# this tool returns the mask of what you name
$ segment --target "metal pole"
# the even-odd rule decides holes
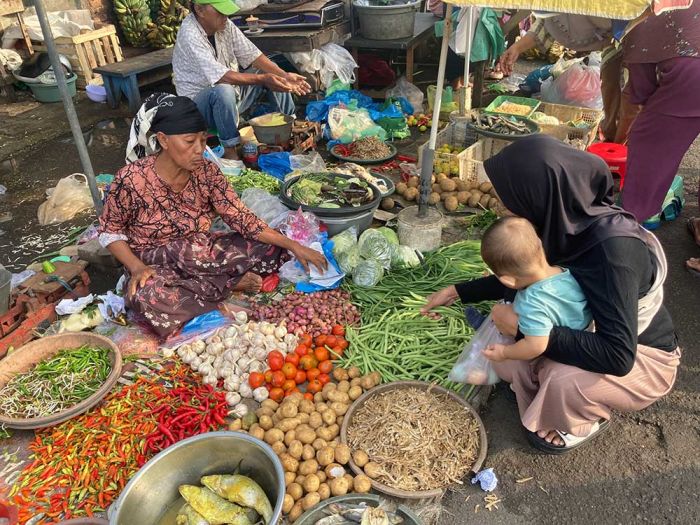
[[[452,28],[452,12],[453,8],[452,4],[447,4],[439,65],[437,83],[437,89],[434,102],[431,131],[428,146],[423,152],[421,164],[421,189],[418,204],[419,206],[418,217],[426,217],[428,209],[428,198],[430,194],[431,186],[431,180],[439,122],[441,102],[444,85],[447,55]]]
[[[473,23],[474,7],[469,5],[466,16],[468,17],[467,24],[467,34],[465,56],[465,60],[463,80],[464,88],[464,115],[471,109],[471,89],[469,85],[470,59],[473,41]]]
[[[35,0],[34,4],[52,67],[56,77],[57,86],[63,100],[64,107],[78,152],[84,173],[87,178],[94,205],[98,216],[102,213],[102,201],[98,190],[92,165],[72,99],[69,93],[63,70],[55,44],[45,8],[42,0]]]

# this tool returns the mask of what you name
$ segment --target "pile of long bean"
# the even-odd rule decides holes
[[[388,274],[373,288],[362,288],[349,284],[345,285],[351,292],[353,302],[361,312],[362,324],[359,328],[347,328],[347,338],[351,346],[339,364],[344,367],[357,365],[363,373],[378,371],[385,381],[407,380],[411,379],[433,382],[452,388],[458,386],[447,381],[447,376],[453,364],[474,332],[466,322],[461,305],[437,308],[434,316],[428,317],[420,313],[428,295],[447,286],[482,276],[486,268],[480,257],[480,244],[476,241],[461,241],[427,255],[422,267],[399,269]]]
[[[279,194],[280,187],[280,183],[278,179],[259,171],[248,169],[244,169],[240,175],[235,175],[227,176],[228,181],[239,196],[245,189],[252,188],[260,188],[265,190],[272,194]]]
[[[79,348],[61,350],[51,358],[39,363],[29,371],[14,376],[0,391],[0,412],[8,417],[21,418],[31,418],[47,416],[64,410],[82,401],[99,389],[109,375],[111,368],[108,349],[85,346]]]

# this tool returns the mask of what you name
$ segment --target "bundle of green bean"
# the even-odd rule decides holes
[[[240,175],[233,175],[227,176],[227,179],[239,196],[245,189],[252,188],[258,188],[263,189],[272,194],[279,194],[280,187],[280,183],[278,179],[259,171],[248,169],[244,169]]]
[[[12,418],[29,418],[42,417],[60,412],[82,401],[99,389],[110,373],[111,369],[108,349],[85,346],[79,348],[61,350],[50,359],[40,362],[31,370],[14,376],[4,387],[0,388],[0,413]]]
[[[428,295],[444,287],[466,280],[481,277],[486,267],[480,258],[479,241],[463,241],[446,247],[427,255],[422,267],[392,271],[373,288],[363,288],[348,284],[354,302],[361,312],[362,324],[360,328],[348,328],[346,333],[350,346],[339,366],[358,366],[363,373],[378,371],[385,381],[406,380],[420,380],[434,382],[453,389],[459,386],[446,381],[449,371],[474,332],[465,320],[461,304],[434,310],[440,317],[430,318],[420,313]]]

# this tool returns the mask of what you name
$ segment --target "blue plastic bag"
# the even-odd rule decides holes
[[[328,262],[335,270],[344,275],[344,273],[340,268],[333,254],[334,241],[327,239],[327,233],[323,232],[322,235],[322,239],[321,243],[324,254]],[[344,277],[340,277],[334,284],[326,287],[324,287],[308,282],[298,282],[295,286],[296,291],[304,293],[312,293],[318,291],[334,289],[339,287]],[[297,261],[297,265],[301,268],[301,264]]]
[[[352,108],[356,107],[368,109],[374,106],[372,99],[358,91],[354,90],[343,90],[334,92],[320,101],[312,102],[307,105],[306,114],[308,120],[316,122],[326,121],[328,117],[328,113],[330,109],[341,104]]]
[[[286,152],[280,152],[261,155],[258,159],[259,168],[264,172],[277,178],[283,181],[286,175],[292,171],[290,153]]]

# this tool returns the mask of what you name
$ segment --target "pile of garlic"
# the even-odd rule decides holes
[[[203,383],[215,387],[219,379],[223,379],[223,388],[227,391],[226,398],[227,404],[233,407],[231,414],[241,418],[248,412],[248,408],[241,399],[250,398],[260,402],[268,398],[268,389],[263,386],[252,390],[248,380],[251,372],[264,372],[268,367],[266,361],[268,353],[278,349],[283,355],[297,347],[298,336],[287,332],[284,324],[276,325],[265,322],[248,322],[241,316],[237,316],[237,323],[218,330],[205,340],[201,340],[180,346],[177,352],[178,356],[196,372],[202,376]]]

